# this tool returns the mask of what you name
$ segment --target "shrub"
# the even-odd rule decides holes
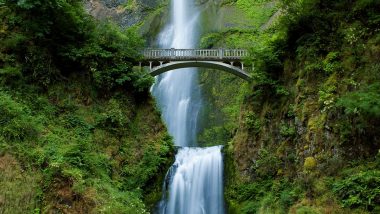
[[[380,170],[371,170],[368,171],[357,173],[347,177],[342,180],[336,181],[333,185],[333,190],[335,194],[339,197],[341,202],[343,206],[352,208],[359,207],[365,208],[371,211],[376,205],[380,204]]]
[[[257,174],[260,178],[268,178],[273,177],[277,174],[278,170],[280,167],[281,161],[277,158],[275,154],[263,148],[259,150],[258,157],[253,167]]]
[[[129,86],[137,91],[143,91],[149,88],[153,81],[152,77],[143,72],[143,70],[133,69],[133,63],[139,56],[139,51],[143,44],[143,40],[139,36],[135,28],[130,28],[122,31],[119,27],[112,23],[107,22],[105,23],[99,23],[92,33],[91,37],[83,48],[73,49],[68,55],[84,67],[90,72],[97,87],[106,90],[110,90],[124,86]]]
[[[281,123],[280,130],[280,132],[281,136],[286,137],[294,137],[296,133],[296,130],[294,126],[292,125],[288,125],[284,123]]]
[[[374,83],[362,89],[354,92],[350,92],[340,98],[337,103],[337,106],[344,108],[346,114],[353,115],[361,115],[367,117],[380,117],[380,83]]]
[[[29,109],[24,105],[14,100],[11,96],[4,92],[0,91],[0,133],[5,139],[10,140],[22,141],[23,140],[37,137],[41,126],[38,121],[39,117],[33,117]]]
[[[0,65],[6,65],[0,71],[0,75],[5,77],[5,81],[21,74],[25,79],[46,87],[75,71],[84,70],[89,73],[97,86],[102,89],[109,90],[127,86],[139,92],[148,90],[154,79],[142,71],[132,69],[134,63],[139,56],[139,51],[144,42],[137,32],[137,28],[130,28],[123,30],[114,24],[107,22],[97,22],[83,10],[82,1],[76,0],[67,1],[53,0],[48,2],[27,0],[19,1],[3,0],[0,10],[1,28],[7,29],[0,34]]]
[[[329,52],[326,57],[323,61],[322,63],[323,65],[323,69],[326,73],[327,74],[331,74],[337,71],[339,71],[340,67],[339,60],[339,53],[337,52]]]
[[[248,112],[245,117],[245,123],[248,129],[256,134],[260,132],[261,128],[262,125],[260,120],[256,115],[256,114],[252,112]]]

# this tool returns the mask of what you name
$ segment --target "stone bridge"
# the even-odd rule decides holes
[[[151,75],[155,76],[171,70],[183,68],[196,67],[210,68],[213,69],[222,70],[235,75],[241,78],[249,81],[251,77],[245,70],[244,65],[242,60],[249,56],[248,51],[241,49],[175,49],[147,49],[143,51],[143,59],[140,63],[140,66],[149,66]]]

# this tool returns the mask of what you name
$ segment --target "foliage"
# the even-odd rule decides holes
[[[9,188],[19,192],[11,197],[25,195],[25,207],[29,206],[37,212],[61,212],[84,213],[100,212],[111,213],[147,213],[147,208],[143,201],[143,194],[159,190],[161,183],[160,176],[170,163],[173,149],[172,144],[147,92],[153,79],[142,70],[134,69],[133,65],[140,56],[139,51],[143,43],[135,28],[121,29],[112,23],[96,21],[83,10],[83,1],[75,0],[34,1],[30,0],[2,0],[0,5],[0,156],[12,154],[26,170],[36,171],[39,181],[25,172],[25,179],[11,180],[6,177],[6,195]],[[19,183],[23,180],[29,183],[38,192],[33,192]],[[136,97],[145,105],[137,106]]]
[[[99,23],[95,28],[92,36],[89,42],[88,41],[82,49],[75,49],[67,55],[91,72],[95,83],[99,88],[109,90],[122,86],[128,86],[138,91],[143,91],[150,87],[153,81],[151,77],[138,69],[133,70],[133,64],[139,55],[139,47],[142,47],[142,41],[135,28],[131,28],[121,31],[119,27],[111,23]]]
[[[226,143],[230,136],[228,130],[223,126],[215,126],[208,129],[205,129],[199,137],[199,139],[198,140],[201,145],[222,145]]]
[[[263,148],[259,150],[259,151],[257,159],[254,164],[253,167],[254,170],[257,174],[259,178],[271,178],[276,176],[278,171],[280,167],[281,161],[274,155],[269,151]]]
[[[131,121],[128,117],[130,113],[128,110],[130,109],[126,109],[127,111],[123,111],[123,109],[122,105],[118,100],[114,99],[110,99],[107,106],[106,111],[99,115],[97,119],[97,126],[110,129],[111,130],[122,130],[126,128]]]
[[[245,123],[248,129],[252,131],[252,132],[256,134],[260,132],[262,124],[261,126],[261,123],[260,118],[257,117],[254,112],[248,112],[246,115],[245,119]]]
[[[374,83],[369,85],[362,89],[354,92],[350,92],[338,99],[337,106],[344,108],[346,114],[353,115],[361,115],[368,118],[373,117],[380,117],[380,83]]]
[[[137,29],[133,28],[122,30],[115,25],[107,22],[99,23],[83,11],[82,1],[74,0],[53,0],[48,3],[40,1],[15,1],[5,0],[0,10],[1,23],[6,30],[0,33],[1,42],[0,49],[0,64],[2,68],[0,74],[6,80],[21,76],[29,81],[38,83],[46,87],[75,71],[84,71],[90,74],[95,84],[100,88],[107,91],[122,87],[127,87],[136,91],[147,91],[153,80],[142,71],[132,69],[134,63],[139,56],[139,51],[144,41],[137,35]],[[45,14],[40,16],[35,14]]]
[[[276,7],[272,6],[271,1],[269,0],[237,0],[236,3],[238,8],[242,9],[247,15],[250,20],[250,21],[254,22],[257,27],[260,27],[265,24],[266,21],[273,15],[276,10]]]
[[[295,184],[289,183],[286,179],[276,180],[267,179],[262,181],[246,183],[237,184],[232,187],[234,191],[228,192],[229,198],[233,198],[237,202],[242,204],[234,213],[284,213],[297,201],[300,196],[300,190]]]
[[[330,74],[336,72],[340,69],[340,65],[338,61],[339,61],[339,53],[337,52],[329,52],[326,57],[323,61],[322,63],[323,65],[323,70],[328,74]]]
[[[333,185],[333,190],[338,196],[342,202],[343,206],[350,207],[362,207],[371,210],[380,203],[380,170],[369,170],[366,171],[350,175],[344,179],[336,181]]]
[[[17,141],[21,141],[25,140],[29,138],[33,138],[37,137],[39,132],[41,129],[41,125],[38,117],[33,117],[31,114],[31,110],[26,106],[12,99],[10,95],[5,92],[0,90],[0,131],[1,135],[7,140]]]
[[[359,165],[351,160],[363,160],[366,165],[374,164],[373,160],[379,149],[379,83],[380,77],[378,73],[380,12],[380,2],[372,0],[346,1],[306,0],[299,1],[281,0],[281,14],[277,21],[268,29],[252,32],[251,45],[248,45],[252,58],[248,60],[255,66],[251,74],[254,80],[241,109],[249,109],[249,113],[256,116],[247,123],[245,111],[240,124],[243,128],[238,129],[232,145],[235,170],[232,175],[246,183],[240,188],[248,191],[229,191],[226,195],[227,200],[236,213],[378,213],[377,169],[348,174],[338,180],[337,175],[345,167],[351,168]],[[264,195],[257,194],[263,180],[274,185],[280,178],[279,174],[292,181],[295,188],[299,188],[298,198],[289,202],[287,208],[279,208],[276,192],[267,188]],[[253,134],[250,130],[244,130],[247,124],[254,128],[257,118],[265,118],[260,125],[260,131]],[[211,43],[220,38],[225,41],[223,37],[215,33],[207,40]],[[258,1],[246,1],[246,8],[253,7]],[[292,161],[287,161],[288,156],[292,156]],[[235,187],[226,186],[227,191]],[[284,192],[284,201],[288,198]],[[239,193],[244,197],[238,198]]]
[[[296,133],[295,127],[294,126],[285,124],[286,123],[281,123],[280,130],[280,132],[281,136],[286,137],[294,137]]]
[[[335,106],[336,101],[337,97],[336,99],[337,84],[338,86],[337,79],[337,74],[335,73],[331,75],[324,84],[323,84],[318,92],[319,96],[318,102],[319,102],[321,107],[323,108],[322,111],[332,110]]]
[[[59,209],[63,206],[61,201],[72,200],[72,209],[77,211],[86,207],[88,213],[91,209],[107,212],[125,212],[134,211],[145,214],[146,208],[142,201],[142,192],[152,185],[158,174],[164,175],[165,166],[170,163],[173,149],[171,139],[163,128],[154,133],[138,131],[139,127],[150,130],[152,125],[156,127],[160,119],[158,114],[151,114],[153,106],[136,109],[127,96],[116,96],[108,100],[98,101],[96,105],[84,106],[81,99],[95,99],[87,97],[76,100],[68,100],[63,96],[77,96],[71,92],[67,92],[57,97],[56,104],[50,102],[44,94],[33,97],[36,93],[31,89],[24,91],[20,89],[16,92],[0,91],[0,104],[1,118],[0,129],[2,137],[0,141],[1,155],[9,153],[15,155],[26,167],[36,169],[41,174],[42,180],[40,185],[42,198],[41,204],[36,206],[43,209],[49,206]],[[80,197],[62,200],[61,197],[72,197],[61,195],[61,185],[69,189],[69,193]],[[134,107],[127,110],[135,113],[123,113],[121,106],[128,106]],[[150,117],[150,122],[137,118],[135,114]],[[75,80],[69,88],[76,88],[79,80]],[[56,86],[58,90],[64,90],[63,84]],[[65,108],[69,101],[74,108]],[[92,204],[96,200],[100,204]],[[82,89],[84,94],[89,93]],[[140,143],[139,138],[145,143]],[[138,111],[144,111],[141,115]],[[36,201],[32,203],[40,203]]]

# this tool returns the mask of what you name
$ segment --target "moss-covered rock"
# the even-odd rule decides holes
[[[315,158],[313,157],[309,157],[305,158],[303,167],[305,171],[310,171],[314,170],[317,166],[317,162]]]

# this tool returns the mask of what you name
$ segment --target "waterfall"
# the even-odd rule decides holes
[[[164,193],[159,206],[159,213],[164,214],[224,214],[223,187],[223,163],[221,151],[221,146],[217,146],[206,148],[189,147],[196,146],[196,138],[198,131],[198,118],[202,103],[199,87],[197,83],[198,78],[197,73],[197,69],[189,68],[187,69],[180,69],[163,74],[156,78],[156,82],[152,88],[152,93],[156,98],[169,132],[174,138],[175,145],[180,147],[176,156],[175,162],[169,171],[164,186],[164,192],[167,186],[169,194]],[[161,32],[158,39],[159,46],[162,48],[194,48],[197,46],[199,34],[197,29],[199,13],[193,0],[172,0],[170,21]]]
[[[152,93],[157,99],[170,134],[174,137],[175,144],[179,146],[193,146],[196,142],[198,116],[201,108],[201,101],[200,90],[196,83],[198,78],[196,69],[192,68],[181,69],[163,74],[158,77],[155,84],[152,89]],[[173,0],[171,6],[171,21],[159,35],[158,41],[161,48],[194,48],[198,42],[197,23],[199,14],[195,9],[194,5],[191,0]]]
[[[162,213],[177,214],[220,214],[224,212],[223,199],[223,176],[223,164],[221,151],[221,146],[213,146],[215,147],[203,148],[191,148],[187,147],[183,148],[177,153],[175,162],[172,167],[170,178],[170,186],[169,199],[166,204],[162,204]]]

